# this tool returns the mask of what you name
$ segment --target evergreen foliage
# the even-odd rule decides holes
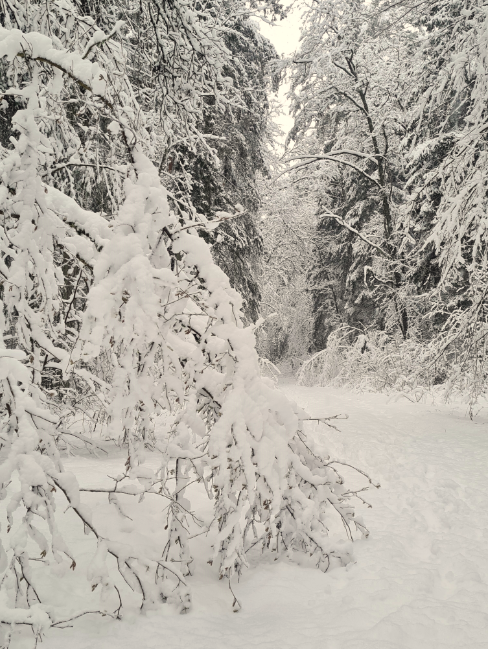
[[[330,2],[323,0],[305,10],[301,48],[288,63],[292,82],[291,98],[296,123],[289,137],[288,172],[293,181],[315,194],[317,221],[313,261],[308,270],[314,323],[310,345],[315,352],[325,349],[331,333],[341,327],[352,346],[359,335],[368,335],[372,346],[382,331],[388,344],[405,344],[405,358],[412,343],[422,349],[422,367],[409,366],[411,384],[431,374],[430,369],[442,366],[431,381],[444,386],[446,396],[458,389],[467,394],[472,406],[486,391],[486,276],[487,255],[485,230],[486,32],[487,18],[484,6],[475,0],[417,3],[408,2]]]

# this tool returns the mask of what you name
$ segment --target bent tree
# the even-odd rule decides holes
[[[41,4],[12,1],[1,5],[4,25],[0,30],[2,105],[13,135],[2,145],[0,159],[1,330],[0,369],[2,414],[0,484],[3,501],[0,523],[0,622],[7,646],[18,624],[31,629],[36,640],[48,629],[91,612],[120,617],[128,594],[135,593],[142,609],[169,600],[183,613],[192,605],[189,585],[194,539],[210,530],[214,540],[212,562],[221,580],[240,575],[253,548],[292,556],[297,552],[307,553],[319,568],[349,561],[350,547],[335,543],[336,523],[350,541],[356,532],[368,533],[349,503],[356,493],[345,487],[334,460],[321,456],[302,428],[307,416],[260,376],[252,329],[242,327],[242,300],[213,261],[208,246],[196,231],[207,226],[206,219],[192,213],[192,220],[172,211],[152,157],[157,134],[130,78],[130,33],[119,19],[100,30],[92,18],[79,14],[75,3],[48,1]],[[92,446],[95,442],[76,429],[72,415],[78,409],[89,415],[103,410],[108,432],[128,453],[110,488],[90,488],[63,466],[62,451],[73,437]],[[55,601],[56,586],[65,566],[77,571],[76,542],[65,541],[66,516],[93,541],[87,575],[96,602],[83,607],[76,601]],[[137,499],[137,518],[122,535],[96,515],[86,491],[107,499],[116,516],[127,519],[121,499]],[[151,498],[165,501],[157,532],[157,549],[148,541],[155,533],[141,501]],[[106,207],[97,212],[87,209],[88,195],[100,177],[105,178]],[[200,35],[199,20],[217,20],[184,7],[188,28]],[[199,509],[198,490],[212,499],[212,519]],[[205,55],[205,38],[199,50]]]

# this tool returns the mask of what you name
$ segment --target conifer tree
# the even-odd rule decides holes
[[[318,220],[316,255],[310,272],[315,312],[314,341],[316,348],[323,348],[328,335],[340,322],[361,328],[370,325],[399,331],[405,340],[408,334],[409,322],[406,298],[408,294],[405,262],[401,244],[403,188],[405,182],[400,143],[404,133],[406,119],[403,94],[408,78],[408,60],[416,37],[397,25],[395,9],[384,18],[381,3],[346,2],[338,3],[325,0],[312,5],[305,15],[301,45],[292,62],[292,105],[295,115],[295,124],[288,138],[296,143],[289,154],[294,182],[312,186],[316,193]]]

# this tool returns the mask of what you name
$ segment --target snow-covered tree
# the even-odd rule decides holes
[[[315,260],[311,270],[316,318],[314,338],[318,348],[322,347],[329,332],[340,321],[357,326],[376,322],[378,326],[399,329],[405,339],[408,333],[409,321],[405,298],[405,265],[399,236],[404,178],[400,142],[405,130],[404,93],[409,81],[409,61],[416,36],[398,23],[401,7],[392,8],[393,15],[383,12],[383,2],[331,2],[323,0],[308,6],[304,16],[301,46],[292,59],[292,107],[295,114],[295,124],[288,138],[296,143],[289,154],[294,182],[301,182],[315,191],[319,214]]]
[[[289,360],[293,367],[310,352],[312,314],[307,273],[314,242],[316,204],[313,192],[301,191],[286,177],[270,185],[268,178],[262,178],[260,184],[262,196],[260,227],[263,237],[264,251],[261,269],[261,310],[263,321],[257,331],[258,349],[261,356],[273,362]],[[279,162],[274,161],[275,174],[280,168]]]
[[[418,12],[415,6],[408,5],[412,19],[424,35],[423,46],[417,51],[418,73],[410,94],[411,120],[405,142],[409,152],[409,188],[411,199],[406,215],[406,237],[417,244],[412,249],[413,276],[424,302],[424,312],[428,313],[432,341],[429,362],[434,364],[439,357],[448,358],[448,388],[459,387],[470,392],[472,403],[485,390],[486,364],[485,344],[487,315],[486,305],[487,255],[486,226],[486,128],[487,12],[481,2],[469,1],[435,3],[425,12]]]
[[[232,32],[226,36],[225,42],[232,55],[233,67],[226,66],[226,72],[233,81],[234,87],[239,93],[240,105],[228,106],[224,112],[219,112],[210,101],[205,111],[205,133],[212,136],[217,159],[199,155],[187,162],[188,167],[193,169],[192,201],[198,211],[210,217],[217,211],[233,211],[233,206],[239,205],[243,208],[239,218],[228,221],[206,237],[211,244],[214,258],[244,299],[244,313],[247,321],[257,321],[260,309],[260,296],[258,273],[262,258],[263,248],[256,217],[261,199],[256,181],[258,172],[267,174],[266,154],[270,117],[269,94],[273,85],[268,69],[268,62],[275,57],[276,53],[270,42],[261,35],[257,22],[250,20],[241,20],[234,23]]]
[[[404,359],[421,356],[421,363],[406,362],[409,383],[444,384],[446,395],[456,390],[468,393],[471,406],[486,389],[486,288],[487,282],[485,133],[486,129],[486,8],[475,0],[418,4],[413,2],[315,3],[306,10],[303,43],[292,63],[296,122],[290,137],[297,141],[290,157],[295,158],[295,176],[316,190],[319,214],[317,243],[311,277],[315,319],[314,338],[317,349],[324,348],[329,332],[339,325],[351,325],[357,329],[344,328],[352,339],[372,328],[371,349],[383,338],[376,335],[379,329],[394,337],[392,323],[396,321],[406,342],[401,352]],[[391,340],[386,339],[378,345],[378,360]]]
[[[3,339],[0,352],[2,408],[0,485],[5,504],[0,522],[0,623],[9,639],[16,624],[30,626],[37,640],[47,628],[91,612],[120,616],[127,588],[139,596],[142,609],[170,600],[183,612],[191,603],[188,581],[192,561],[190,527],[203,532],[215,527],[213,563],[219,576],[229,580],[248,564],[247,554],[253,548],[287,554],[306,553],[321,569],[350,560],[350,546],[335,544],[332,533],[342,529],[348,539],[367,530],[349,503],[356,493],[345,487],[334,460],[320,454],[302,427],[307,416],[260,376],[253,331],[242,326],[242,302],[197,231],[216,224],[173,210],[153,160],[154,145],[149,132],[153,115],[138,100],[138,91],[132,80],[130,38],[121,22],[107,20],[103,30],[73,2],[52,0],[41,3],[12,0],[1,4],[0,52],[3,91],[13,135],[1,148],[0,171],[1,254]],[[106,413],[109,435],[127,449],[127,460],[111,489],[78,487],[82,477],[65,472],[56,442],[78,434],[65,426],[69,400],[61,391],[81,389]],[[93,592],[100,585],[101,602],[78,610],[74,602],[55,602],[56,589],[44,585],[61,578],[63,565],[76,569],[76,555],[62,537],[62,510],[66,509],[93,541],[93,558],[86,572]],[[168,507],[157,532],[157,549],[148,540],[152,533],[144,515],[138,529],[123,534],[98,516],[83,500],[84,491],[106,495],[116,515],[126,519],[119,498],[162,498]],[[99,211],[88,210],[86,191],[104,171],[108,172]],[[213,519],[206,521],[192,503],[190,483],[213,500]],[[160,458],[151,469],[143,463],[148,451]],[[59,179],[54,172],[63,164],[66,175]],[[162,415],[167,425],[157,426]]]

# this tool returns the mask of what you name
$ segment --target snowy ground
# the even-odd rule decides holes
[[[120,622],[91,616],[76,622],[74,628],[50,631],[43,644],[44,649],[86,648],[147,649],[292,649],[475,649],[488,647],[488,419],[479,418],[475,423],[466,418],[462,408],[414,404],[406,401],[389,402],[385,395],[358,395],[342,390],[284,385],[285,391],[316,417],[347,413],[350,419],[339,422],[340,431],[320,429],[330,453],[368,471],[382,487],[365,495],[374,509],[360,508],[371,533],[370,539],[355,544],[355,563],[326,573],[281,562],[267,562],[249,570],[234,589],[244,608],[237,614],[231,611],[232,598],[227,588],[202,567],[192,579],[193,609],[187,616],[178,616],[167,606],[143,616],[132,615]],[[78,473],[82,467],[88,481],[95,482],[109,469],[92,460],[71,460]]]

